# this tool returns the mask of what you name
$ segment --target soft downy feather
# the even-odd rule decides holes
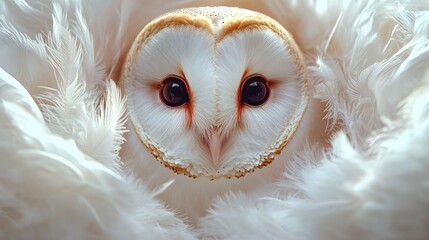
[[[289,167],[289,171],[278,184],[278,191],[271,196],[248,196],[232,193],[216,201],[209,215],[201,223],[203,236],[219,239],[275,239],[279,238],[294,239],[426,239],[428,235],[429,205],[429,167],[427,146],[429,129],[428,114],[429,61],[428,12],[412,12],[412,8],[418,5],[427,10],[429,6],[417,1],[409,4],[394,2],[369,2],[356,11],[351,2],[333,14],[330,7],[326,6],[325,17],[314,22],[320,25],[331,23],[324,38],[327,42],[320,41],[316,44],[304,37],[308,33],[299,31],[300,25],[294,35],[307,41],[301,44],[309,47],[304,52],[307,57],[313,77],[318,80],[317,97],[328,102],[327,117],[332,126],[340,130],[331,141],[331,148],[321,151],[313,147],[299,154]],[[287,17],[293,22],[300,21],[303,12],[292,11]],[[334,5],[339,2],[329,2]]]
[[[157,194],[148,191],[132,177],[124,175],[103,165],[81,151],[73,139],[65,139],[49,130],[31,98],[18,82],[1,69],[0,74],[1,112],[2,118],[0,122],[1,136],[13,136],[12,140],[3,139],[0,143],[0,150],[2,157],[0,164],[3,169],[8,169],[0,174],[0,239],[7,239],[105,239],[135,239],[146,235],[151,238],[170,239],[177,236],[184,239],[192,239],[193,235],[188,231],[186,226],[153,197]],[[14,94],[15,98],[8,98],[9,94]]]
[[[194,233],[159,202],[155,199],[155,195],[162,191],[163,185],[158,192],[150,192],[133,177],[123,173],[118,157],[119,146],[123,142],[124,122],[124,99],[112,81],[100,79],[99,68],[94,60],[91,38],[77,5],[74,14],[80,21],[70,23],[65,10],[73,12],[70,6],[67,10],[57,4],[53,4],[52,21],[52,29],[46,36],[38,35],[33,39],[19,31],[5,18],[1,19],[2,27],[0,33],[1,49],[14,48],[36,58],[20,58],[26,71],[18,68],[18,64],[5,66],[12,73],[26,72],[22,75],[17,74],[26,88],[30,90],[33,99],[19,82],[2,69],[0,73],[1,119],[1,136],[9,136],[0,141],[1,162],[2,169],[8,169],[0,174],[0,239],[136,239],[144,236],[155,239],[169,239],[177,237],[185,239],[194,239]],[[39,62],[39,71],[27,71],[33,68],[34,61]],[[30,76],[32,82],[26,82]],[[101,83],[94,83],[98,78]]]
[[[427,146],[429,126],[429,98],[427,94],[429,82],[417,89],[403,102],[399,118],[394,121],[384,120],[385,127],[367,141],[372,145],[367,151],[360,151],[353,147],[343,132],[337,134],[332,141],[332,150],[325,153],[319,164],[315,165],[308,162],[308,158],[318,159],[321,155],[311,156],[309,152],[296,160],[302,161],[294,168],[294,173],[287,174],[287,179],[279,183],[280,193],[270,197],[256,197],[232,194],[220,199],[215,203],[210,215],[203,220],[201,233],[206,236],[218,239],[281,239],[426,239],[429,233],[427,226],[429,218],[429,186],[429,167]],[[239,233],[236,228],[242,229]]]
[[[269,1],[222,2],[204,1],[156,1],[116,0],[101,1],[57,0],[49,1],[0,1],[0,67],[6,71],[0,71],[1,133],[0,148],[2,169],[8,169],[0,174],[0,238],[32,239],[57,239],[66,236],[72,239],[138,239],[142,238],[191,239],[195,236],[175,215],[155,199],[156,192],[150,192],[132,177],[123,173],[118,156],[124,130],[124,100],[110,79],[117,80],[121,63],[135,37],[145,24],[159,14],[183,7],[207,5],[234,5],[260,11],[276,19],[291,32],[304,54],[315,86],[316,97],[327,102],[326,116],[337,133],[332,139],[330,148],[309,147],[295,158],[284,178],[273,184],[273,193],[269,195],[249,195],[230,193],[216,200],[208,216],[201,220],[198,232],[202,238],[233,239],[424,239],[429,235],[426,224],[429,220],[429,152],[425,144],[429,141],[428,53],[429,5],[425,0],[393,1]]]

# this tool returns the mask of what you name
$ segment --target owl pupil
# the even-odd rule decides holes
[[[253,83],[249,84],[248,90],[248,94],[247,92],[249,98],[253,98],[255,100],[260,99],[264,94],[264,89],[261,85],[260,83],[256,82],[251,82]]]
[[[174,107],[180,106],[188,102],[189,102],[189,98],[187,90],[186,85],[183,80],[177,77],[170,77],[166,79],[165,78],[161,93],[161,98],[166,105]]]
[[[241,98],[241,102],[248,104],[248,105],[257,106],[262,104],[268,99],[269,91],[266,81],[262,76],[255,76],[248,78],[244,83],[242,89]]]
[[[169,94],[172,101],[175,101],[175,99],[179,99],[182,98],[183,93],[181,87],[180,89],[180,85],[176,83],[173,83],[170,88],[169,90]]]

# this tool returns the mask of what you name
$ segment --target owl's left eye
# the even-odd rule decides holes
[[[269,88],[264,77],[258,75],[254,75],[246,79],[242,87],[241,94],[241,102],[253,106],[257,106],[261,105],[267,101],[269,94]]]
[[[177,107],[189,102],[189,97],[186,85],[184,81],[178,77],[172,76],[174,77],[168,77],[168,78],[164,80],[161,92],[160,91],[161,98],[166,105],[173,107]]]

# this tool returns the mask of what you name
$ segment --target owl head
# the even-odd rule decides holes
[[[158,161],[176,173],[195,178],[207,178],[212,179],[240,177],[270,164],[294,136],[306,109],[309,94],[304,62],[297,46],[288,32],[280,25],[268,17],[258,13],[242,9],[225,7],[206,7],[185,9],[166,14],[152,21],[140,32],[128,54],[122,72],[119,84],[127,98],[130,121],[141,142],[141,147],[146,148],[156,159],[141,159],[141,161]]]

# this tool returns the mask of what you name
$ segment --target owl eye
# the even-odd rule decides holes
[[[185,82],[181,79],[177,77],[169,77],[164,80],[162,88],[160,94],[162,101],[167,105],[173,107],[177,107],[189,102],[189,98],[188,93]]]
[[[263,104],[268,99],[269,93],[269,89],[266,82],[265,78],[261,76],[257,75],[258,76],[252,76],[245,80],[245,81],[242,88],[241,97],[241,102],[253,106],[257,106]]]

